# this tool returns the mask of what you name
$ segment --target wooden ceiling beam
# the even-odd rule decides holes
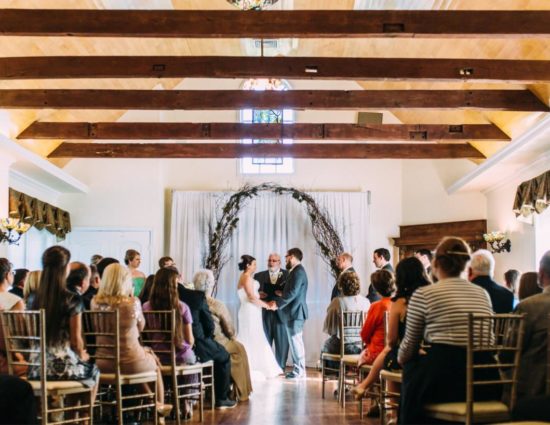
[[[538,60],[447,59],[372,58],[290,57],[173,56],[42,56],[40,57],[18,57],[0,58],[0,79],[50,79],[73,78],[186,78],[190,77],[211,78],[262,78],[317,79],[352,80],[432,80],[453,81],[550,82],[550,61]]]
[[[59,89],[47,90],[34,89],[12,90],[0,90],[0,108],[100,109],[149,110],[226,110],[250,108],[261,109],[341,109],[349,110],[366,109],[391,109],[410,108],[498,110],[511,111],[534,111],[549,112],[550,108],[541,101],[529,90],[355,90],[351,91],[327,90],[256,91],[252,90],[63,90]]]
[[[440,159],[461,158],[484,159],[483,154],[469,144],[358,144],[354,143],[346,144],[257,144],[227,143],[145,143],[141,144],[127,143],[72,143],[64,142],[49,155],[50,158],[227,158],[260,157],[286,157],[310,159]]]
[[[439,125],[383,124],[371,124],[364,126],[353,124],[328,123],[324,124],[298,123],[291,124],[237,123],[188,123],[144,122],[100,122],[96,123],[82,122],[63,123],[59,122],[34,122],[19,135],[17,139],[67,139],[90,140],[219,140],[262,139],[281,140],[285,139],[304,140],[353,140],[376,141],[427,141],[511,140],[508,136],[493,124]]]
[[[1,9],[0,14],[0,34],[14,36],[80,36],[103,37],[171,37],[200,38],[261,38],[388,37],[438,37],[442,38],[463,37],[546,37],[550,34],[550,11],[441,11],[385,10],[381,11],[309,10],[283,11],[257,11],[245,13],[240,11],[202,10],[51,10],[29,9]]]

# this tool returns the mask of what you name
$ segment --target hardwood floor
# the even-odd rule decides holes
[[[281,377],[254,384],[254,391],[250,400],[246,402],[240,402],[236,408],[227,410],[217,410],[213,412],[209,409],[205,410],[205,424],[250,424],[281,425],[285,424],[322,425],[358,424],[373,425],[380,423],[378,418],[365,418],[361,420],[358,413],[358,404],[350,399],[345,409],[341,408],[333,395],[336,383],[329,383],[326,388],[326,399],[321,399],[321,384],[320,373],[314,370],[308,370],[308,379],[297,381],[287,380]],[[195,414],[192,420],[186,423],[200,423],[195,409]]]

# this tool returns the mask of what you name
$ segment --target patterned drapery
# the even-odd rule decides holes
[[[17,218],[26,223],[30,224],[39,230],[45,229],[56,236],[59,240],[63,240],[71,230],[70,213],[52,205],[10,188],[9,191],[9,216],[13,218]]]
[[[529,217],[534,212],[541,214],[550,204],[550,170],[530,180],[524,182],[519,185],[516,192],[513,209],[517,216]]]

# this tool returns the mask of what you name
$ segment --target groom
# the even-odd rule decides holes
[[[286,262],[286,268],[289,269],[289,276],[283,290],[282,295],[277,297],[269,303],[270,307],[276,308],[280,318],[285,325],[290,345],[290,350],[293,363],[293,371],[286,374],[287,379],[301,378],[306,376],[305,361],[305,349],[303,339],[303,328],[305,320],[308,318],[308,311],[306,302],[306,298],[308,282],[305,270],[301,263],[303,255],[300,249],[296,248],[292,248],[287,251],[285,258]]]

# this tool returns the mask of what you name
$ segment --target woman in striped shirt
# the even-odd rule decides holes
[[[439,279],[437,284],[423,287],[416,290],[409,302],[405,335],[399,349],[398,360],[403,366],[403,381],[400,406],[399,422],[403,424],[428,423],[423,416],[423,406],[428,403],[465,401],[465,373],[467,334],[467,318],[469,313],[478,314],[492,314],[492,307],[488,293],[482,288],[460,277],[470,259],[470,249],[466,242],[459,238],[449,237],[443,239],[436,249],[431,272]],[[421,350],[422,341],[431,346],[425,351]]]

